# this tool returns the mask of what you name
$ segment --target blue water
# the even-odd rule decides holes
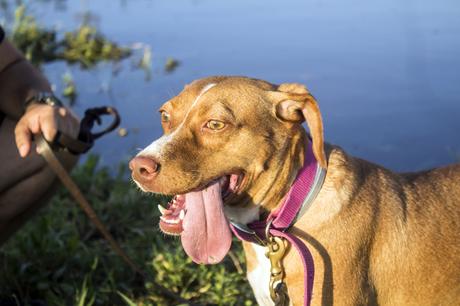
[[[180,91],[187,82],[209,75],[244,75],[264,79],[274,83],[297,82],[305,84],[319,101],[325,124],[325,136],[327,141],[341,146],[350,153],[397,170],[409,171],[442,165],[460,160],[460,3],[456,0],[432,1],[388,0],[366,1],[362,0],[290,1],[245,0],[223,1],[198,0],[62,1],[29,1],[32,13],[36,14],[43,23],[63,29],[73,29],[78,25],[84,12],[91,11],[100,30],[110,38],[126,46],[140,41],[151,46],[153,53],[153,78],[146,82],[144,72],[132,68],[132,60],[122,62],[120,74],[112,75],[112,65],[105,63],[90,71],[82,71],[77,67],[59,63],[47,65],[44,71],[60,91],[62,73],[70,71],[74,77],[79,94],[76,110],[81,114],[84,108],[94,105],[114,104],[124,116],[122,126],[128,129],[129,135],[123,138],[113,134],[98,143],[94,151],[100,153],[105,164],[128,160],[137,150],[161,135],[160,122],[157,110],[162,103]],[[175,57],[182,63],[173,73],[167,74],[162,69],[167,57]]]

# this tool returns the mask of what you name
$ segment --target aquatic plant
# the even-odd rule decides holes
[[[76,86],[71,73],[70,72],[66,72],[62,77],[62,81],[64,85],[63,92],[62,90],[62,95],[68,99],[69,101],[69,105],[72,106],[75,102],[78,94],[77,93]]]
[[[26,9],[24,5],[20,5],[15,12],[15,21],[9,38],[15,45],[19,49],[23,52],[27,59],[36,65],[55,59],[58,46],[57,36],[56,31],[44,28],[38,25],[34,17],[26,14]]]
[[[15,10],[15,21],[10,36],[13,43],[25,54],[26,58],[36,65],[57,60],[64,60],[71,63],[78,63],[84,68],[89,68],[101,61],[118,61],[130,55],[132,51],[128,48],[122,47],[108,39],[103,35],[94,27],[88,24],[84,23],[75,30],[61,35],[55,30],[46,28],[38,24],[34,17],[26,14],[26,7],[22,5]]]
[[[168,57],[165,64],[165,71],[169,73],[174,71],[179,65],[180,64],[178,60],[174,59],[175,58]]]

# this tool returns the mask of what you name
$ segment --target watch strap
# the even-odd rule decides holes
[[[61,107],[65,106],[63,104],[56,96],[49,92],[40,92],[35,95],[34,95],[25,101],[24,108],[27,108],[29,105],[34,104],[44,104],[49,105],[55,107]]]

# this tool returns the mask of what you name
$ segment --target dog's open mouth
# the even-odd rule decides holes
[[[160,222],[160,228],[164,233],[172,235],[180,235],[183,247],[187,254],[197,263],[215,263],[220,262],[227,253],[230,247],[232,237],[228,222],[224,214],[223,206],[224,200],[237,193],[241,186],[244,178],[243,174],[230,174],[214,180],[201,189],[192,191],[185,194],[177,195],[169,202],[167,208],[158,206],[161,213]]]

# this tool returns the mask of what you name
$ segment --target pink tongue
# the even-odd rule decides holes
[[[202,191],[190,192],[185,195],[185,203],[186,213],[183,222],[183,231],[181,235],[181,239],[184,250],[192,259],[195,263],[212,264],[220,262],[228,252],[231,245],[232,237],[228,222],[224,214],[220,183],[216,182],[211,185]]]

